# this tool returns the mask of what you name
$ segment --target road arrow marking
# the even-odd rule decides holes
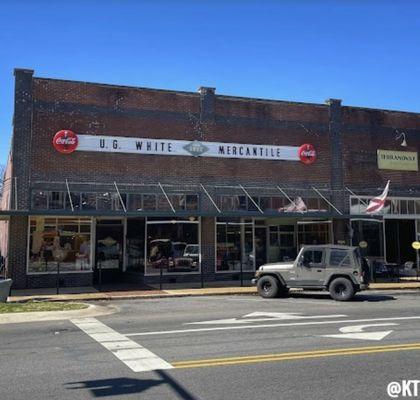
[[[290,313],[268,312],[254,312],[243,316],[244,317],[239,318],[234,318],[204,321],[188,323],[184,323],[184,325],[211,325],[215,324],[219,325],[232,324],[246,324],[254,322],[270,321],[295,320],[309,319],[330,318],[337,318],[346,317],[346,315],[338,314],[328,315],[306,316],[302,315],[302,313]]]
[[[397,325],[399,324],[393,323],[383,323],[379,324],[371,324],[361,325],[345,326],[339,329],[342,334],[324,335],[321,336],[325,337],[346,339],[372,340],[377,341],[381,340],[393,332],[392,330],[388,331],[362,332],[364,328],[372,327]]]
[[[250,329],[248,330],[263,329],[271,329],[280,327],[313,326],[336,324],[379,321],[387,321],[394,320],[392,321],[420,320],[420,316],[411,316],[407,317],[394,317],[361,319],[347,320],[340,319],[338,320],[310,321],[283,323],[257,324],[222,326],[197,328],[191,329],[182,329],[158,331],[150,331],[131,333],[127,333],[124,335],[128,337],[137,336],[151,336],[164,335],[193,333],[218,331],[239,330]]]

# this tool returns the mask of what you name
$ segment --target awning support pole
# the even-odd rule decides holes
[[[119,190],[117,185],[115,181],[114,180],[114,185],[116,189],[117,193],[118,194],[121,205],[125,213],[126,212],[127,212],[125,205],[123,201]]]
[[[294,207],[298,208],[294,200],[293,200],[289,197],[285,191],[278,186],[275,187],[288,199],[288,201],[294,205]],[[302,213],[304,212],[302,211],[298,211]]]
[[[336,211],[341,215],[343,215],[343,213],[332,204],[326,197],[321,194],[319,190],[318,190],[314,187],[311,188],[323,199]]]
[[[159,181],[158,184],[163,193],[171,208],[174,213],[176,213],[175,209],[172,204],[163,187]]]
[[[220,214],[221,212],[221,210],[220,209],[215,202],[209,193],[203,185],[203,184],[200,183],[200,185],[203,190],[210,200],[213,205]]]
[[[70,204],[72,212],[74,212],[74,208],[73,203],[70,192],[69,187],[68,181],[67,179],[65,180],[66,184],[67,192],[69,199]]]
[[[245,189],[242,185],[239,185],[239,187],[243,190],[246,195],[256,207],[259,211],[260,213],[264,214],[264,212],[254,200]]]
[[[354,196],[363,204],[367,206],[368,204],[364,201],[356,194],[347,187],[345,187],[346,190]]]

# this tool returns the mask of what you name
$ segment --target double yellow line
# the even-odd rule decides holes
[[[389,345],[364,347],[342,348],[321,350],[297,352],[272,354],[248,356],[195,360],[173,362],[171,363],[174,368],[194,368],[218,366],[234,365],[255,363],[287,361],[305,359],[325,357],[343,356],[367,354],[391,352],[420,350],[420,343],[409,343],[411,344]]]

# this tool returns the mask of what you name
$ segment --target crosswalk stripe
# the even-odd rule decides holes
[[[152,352],[123,335],[115,331],[106,325],[94,318],[85,318],[83,319],[74,319],[70,321],[88,335],[100,344],[131,369],[135,372],[140,372],[173,368],[173,366]]]

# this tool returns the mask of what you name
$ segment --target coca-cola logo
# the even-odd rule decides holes
[[[299,147],[298,151],[298,155],[301,161],[305,164],[311,164],[315,162],[316,160],[317,155],[314,146],[311,144],[304,144]]]
[[[77,135],[73,132],[69,130],[60,130],[54,135],[52,143],[55,149],[59,152],[65,154],[69,154],[75,151],[78,145],[78,139]]]

